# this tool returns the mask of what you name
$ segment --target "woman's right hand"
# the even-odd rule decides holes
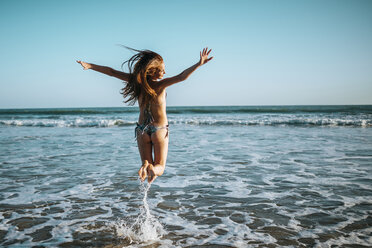
[[[82,66],[84,70],[91,69],[92,67],[92,65],[88,63],[78,60],[76,62],[82,65]]]

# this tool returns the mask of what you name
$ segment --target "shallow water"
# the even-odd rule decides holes
[[[170,148],[166,170],[150,187],[139,182],[137,175],[140,163],[134,135],[135,112],[123,117],[118,113],[87,115],[69,113],[48,118],[38,113],[31,116],[8,113],[1,120],[37,123],[44,123],[47,119],[55,123],[68,120],[72,123],[87,123],[87,118],[96,123],[106,123],[110,120],[120,120],[127,125],[96,125],[92,127],[75,125],[0,125],[0,245],[13,247],[41,245],[47,247],[199,247],[329,247],[333,245],[344,247],[370,247],[372,243],[372,130],[367,124],[372,122],[370,113],[345,114],[324,112],[306,113],[308,119],[319,120],[318,124],[289,124],[305,113],[274,113],[216,112],[208,114],[182,110],[179,114],[174,110],[171,114]],[[329,125],[325,120],[352,120],[367,123],[366,125]],[[260,119],[267,120],[273,124],[250,125],[244,122]],[[279,125],[274,123],[274,119],[287,120]],[[226,124],[226,120],[234,120],[234,124]]]

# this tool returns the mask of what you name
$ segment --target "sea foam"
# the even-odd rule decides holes
[[[172,125],[180,124],[181,125],[212,126],[325,126],[334,127],[338,126],[361,127],[372,127],[372,119],[350,118],[339,118],[312,116],[314,117],[307,118],[295,116],[289,116],[273,117],[271,116],[249,117],[234,119],[230,119],[223,117],[215,116],[213,117],[207,117],[189,118],[185,117],[181,118],[170,118],[169,123]],[[134,120],[113,119],[109,118],[73,118],[65,120],[61,119],[6,119],[0,120],[0,126],[15,126],[38,127],[82,128],[93,127],[104,128],[111,127],[134,126],[137,122]]]
[[[147,197],[151,184],[141,183],[140,190],[141,188],[141,194],[143,194],[143,198],[142,202],[143,204],[140,208],[140,212],[138,216],[133,219],[123,220],[118,221],[114,226],[115,229],[118,236],[128,240],[131,244],[134,243],[140,243],[142,244],[146,242],[157,241],[165,234],[164,228],[154,215],[153,216],[150,212],[149,206],[147,202]]]

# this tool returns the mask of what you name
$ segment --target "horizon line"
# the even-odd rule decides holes
[[[269,107],[290,106],[308,106],[306,107],[315,106],[329,106],[327,107],[334,106],[372,106],[372,104],[286,104],[280,105],[281,104],[272,105],[268,105],[270,104],[266,105],[169,105],[165,107]],[[0,107],[0,110],[24,109],[71,109],[92,108],[138,108],[138,104],[137,106],[122,106],[92,107],[35,107],[27,108],[29,107],[24,107],[6,108]]]

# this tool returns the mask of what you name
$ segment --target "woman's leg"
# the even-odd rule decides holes
[[[137,140],[138,148],[140,155],[142,163],[142,165],[138,172],[139,176],[142,181],[144,181],[147,176],[147,170],[148,166],[153,164],[152,151],[152,145],[150,136],[146,133],[143,133],[143,134],[139,131],[137,131]]]
[[[154,150],[154,163],[148,166],[148,179],[149,183],[153,182],[157,176],[161,176],[163,173],[165,168],[167,157],[168,149],[169,135],[167,135],[168,131],[167,129],[158,129],[156,132],[151,135],[151,139],[153,144]]]

